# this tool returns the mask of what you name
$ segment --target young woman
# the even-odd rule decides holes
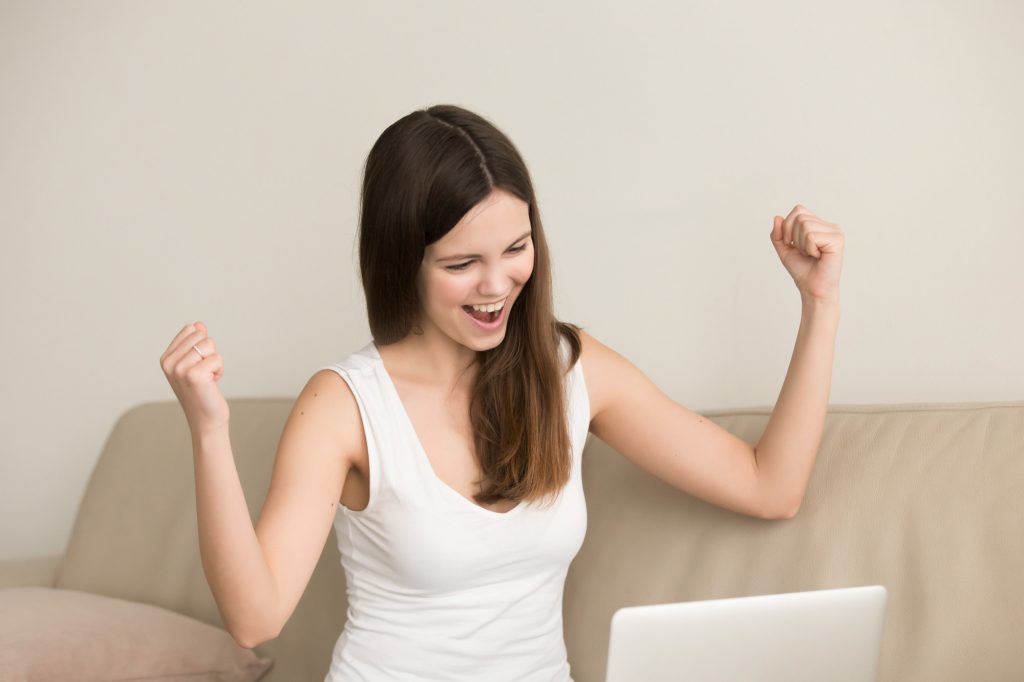
[[[227,628],[242,646],[251,647],[277,636],[299,603],[332,525],[336,530],[348,592],[347,621],[334,649],[327,681],[408,679],[571,680],[562,631],[562,593],[567,570],[584,539],[587,515],[581,480],[581,454],[588,430],[653,475],[686,492],[736,512],[768,519],[790,518],[799,507],[823,430],[838,313],[838,287],[843,231],[798,205],[785,218],[775,217],[770,239],[801,293],[803,314],[792,365],[765,434],[756,448],[670,399],[634,365],[577,326],[554,319],[550,262],[540,211],[526,165],[508,138],[486,119],[457,106],[438,105],[406,115],[384,130],[367,157],[361,199],[360,268],[373,340],[341,361],[316,371],[298,397],[281,436],[267,499],[255,528],[250,520],[228,438],[229,407],[217,384],[225,367],[205,324],[186,325],[161,356],[161,365],[185,412],[193,437],[200,546],[204,570]]]

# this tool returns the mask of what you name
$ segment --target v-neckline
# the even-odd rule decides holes
[[[395,402],[415,445],[422,462],[427,470],[430,477],[451,494],[480,513],[499,518],[513,515],[519,511],[526,505],[526,501],[520,500],[518,504],[512,508],[503,512],[496,511],[483,507],[454,489],[437,474],[416,431],[409,414],[402,401],[396,385],[385,365],[379,350],[372,340],[369,345],[376,356],[381,370]]]

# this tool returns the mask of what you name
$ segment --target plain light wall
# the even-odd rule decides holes
[[[356,3],[59,2],[28,0],[0,4],[0,300],[2,307],[0,410],[0,559],[62,554],[88,477],[117,417],[136,403],[174,399],[158,359],[181,326],[203,319],[226,361],[221,387],[228,397],[295,396],[318,366],[341,359],[369,341],[355,242],[361,166],[372,144],[387,126],[412,110],[439,103],[458,103],[494,121],[522,151],[535,183],[553,260],[557,311],[633,361],[675,400],[695,411],[774,404],[791,358],[800,316],[799,294],[769,241],[772,219],[801,204],[846,232],[841,311],[830,397],[831,404],[1021,400],[1024,191],[1023,5],[1005,2],[574,2],[402,2]]]

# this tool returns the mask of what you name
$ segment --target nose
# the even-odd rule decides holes
[[[478,287],[479,296],[487,300],[495,300],[509,293],[513,287],[515,283],[512,277],[506,272],[506,268],[500,264],[496,266],[483,268],[484,273]]]

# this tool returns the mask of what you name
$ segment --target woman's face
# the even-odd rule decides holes
[[[495,190],[490,196],[475,206],[441,239],[426,248],[417,283],[424,314],[421,323],[426,334],[428,326],[433,326],[460,344],[477,351],[495,348],[504,338],[510,308],[514,304],[533,271],[534,253],[528,203],[502,190]],[[493,324],[478,324],[463,307],[472,304],[494,303],[504,301],[504,308]]]

